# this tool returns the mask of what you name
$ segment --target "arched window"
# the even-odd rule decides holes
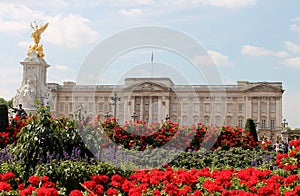
[[[208,126],[210,122],[210,117],[208,116],[204,116],[204,125]]]
[[[226,119],[226,125],[228,126],[232,126],[232,117],[231,116],[227,116]]]

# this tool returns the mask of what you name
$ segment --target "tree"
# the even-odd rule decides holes
[[[248,118],[245,125],[245,131],[250,132],[253,137],[255,142],[258,142],[258,138],[256,128],[256,126],[253,119],[249,118]]]
[[[7,107],[7,102],[4,98],[0,98],[0,105],[6,105]]]

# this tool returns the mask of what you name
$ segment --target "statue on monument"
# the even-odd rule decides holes
[[[36,93],[35,86],[33,84],[32,80],[28,79],[27,82],[21,89],[17,91],[17,95],[16,95],[15,99],[18,103],[22,103],[26,108],[34,108],[34,102],[36,98]]]
[[[48,23],[47,23],[42,26],[40,28],[34,20],[34,25],[35,23],[34,27],[31,22],[31,26],[34,31],[33,31],[31,36],[34,40],[34,44],[29,46],[29,49],[27,54],[28,56],[34,51],[36,52],[39,58],[43,58],[44,56],[43,50],[43,46],[39,44],[41,38],[41,34],[44,32],[48,25]]]

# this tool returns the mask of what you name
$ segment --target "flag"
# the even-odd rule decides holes
[[[152,51],[151,61],[153,64],[153,53]]]

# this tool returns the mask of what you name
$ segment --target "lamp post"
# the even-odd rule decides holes
[[[259,133],[259,129],[258,128],[259,122],[257,120],[254,122],[257,135],[259,140],[261,140],[262,139]]]
[[[288,134],[286,128],[287,124],[288,126],[288,121],[287,123],[286,119],[283,119],[283,122],[280,124],[282,124],[282,128],[281,135],[283,141],[286,142],[288,141]]]
[[[285,120],[287,119],[283,119],[282,126],[284,130],[285,130],[285,129],[288,124],[289,123]]]
[[[111,97],[112,102],[113,100],[114,110],[114,116],[115,120],[117,115],[116,114],[117,105],[117,101],[120,101],[120,97],[117,97],[117,96],[116,92],[113,97]]]
[[[165,119],[166,121],[170,120],[170,118],[168,114],[167,113]]]
[[[135,122],[138,116],[137,114],[136,116],[136,112],[133,112],[133,115],[130,117],[132,117],[134,122]]]
[[[103,116],[106,118],[110,118],[111,116],[107,110],[106,115]]]

